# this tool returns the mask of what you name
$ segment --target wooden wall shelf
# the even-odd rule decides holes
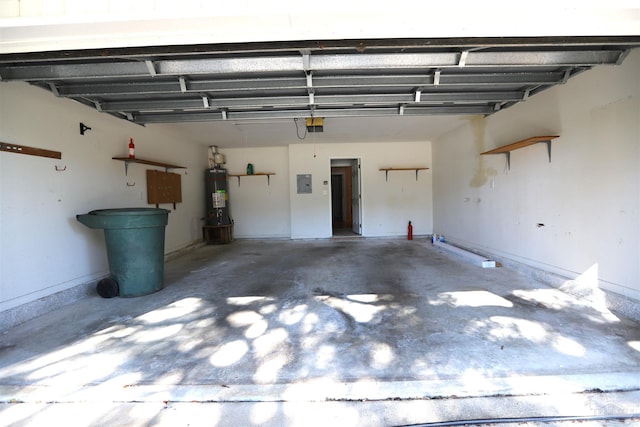
[[[270,176],[275,175],[275,173],[267,172],[257,172],[253,174],[230,174],[227,176],[232,177],[237,177],[238,181],[238,186],[240,186],[240,178],[243,177],[262,176],[266,176],[267,178],[268,185],[270,185]]]
[[[164,167],[166,172],[170,169],[182,169],[187,167],[167,163],[143,159],[141,158],[119,157],[112,157],[113,160],[123,161],[125,164],[125,176],[128,171],[128,165],[131,163],[136,163],[160,167]]]
[[[481,153],[481,155],[498,154],[505,154],[506,156],[508,169],[510,169],[510,153],[515,150],[539,143],[546,143],[547,147],[549,162],[551,162],[551,144],[552,140],[559,137],[559,135],[551,135],[549,136],[536,136],[532,137],[522,140],[503,146]]]
[[[421,170],[427,170],[430,168],[424,167],[407,167],[405,168],[379,168],[379,171],[385,171],[385,181],[388,181],[388,172],[391,171],[415,171],[416,179],[417,182],[418,178],[418,172]]]
[[[32,155],[37,156],[57,159],[61,159],[62,155],[61,152],[49,150],[38,148],[15,144],[10,143],[0,142],[0,151],[4,151],[19,154]]]

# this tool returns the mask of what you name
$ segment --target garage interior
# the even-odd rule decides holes
[[[158,4],[155,18],[94,9],[74,12],[13,6],[28,2],[6,1],[0,10],[0,292],[1,416],[19,425],[64,420],[73,407],[80,425],[303,425],[408,425],[501,418],[536,424],[543,417],[574,416],[599,425],[636,423],[640,417],[640,245],[640,25],[637,8],[595,12],[565,9],[541,27],[484,11],[486,20],[458,16],[457,24],[433,16],[409,23],[405,10],[371,10],[361,16],[348,5],[339,19],[324,10],[318,14],[336,23],[331,29],[288,9],[235,9],[217,14],[200,4],[200,14],[172,16]],[[178,174],[181,198],[158,206],[170,210],[165,243],[165,289],[143,297],[103,299],[95,293],[95,283],[109,274],[103,233],[79,225],[75,216],[99,208],[148,207],[147,169]],[[220,245],[203,245],[206,209],[205,174],[216,151],[224,155],[234,242]],[[430,242],[435,234],[451,245],[496,261],[499,268],[483,268]],[[135,163],[126,158],[129,140],[135,140]],[[415,239],[406,240],[409,220]]]

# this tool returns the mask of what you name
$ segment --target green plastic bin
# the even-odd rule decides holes
[[[95,210],[88,213],[76,216],[77,220],[88,227],[94,229],[104,229],[110,273],[112,278],[118,283],[120,297],[132,297],[146,295],[161,290],[164,286],[164,248],[165,228],[168,222],[168,210],[155,208],[122,208],[120,209],[109,209]]]

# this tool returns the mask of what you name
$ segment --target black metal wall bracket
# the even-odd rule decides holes
[[[84,136],[85,132],[92,129],[92,128],[88,126],[81,122],[80,122],[79,126],[80,132],[80,134]]]

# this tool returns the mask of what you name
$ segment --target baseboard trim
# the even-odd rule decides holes
[[[99,277],[86,283],[80,284],[64,290],[57,292],[0,312],[0,331],[5,331],[20,324],[47,313],[63,308],[63,307],[88,297],[99,297],[96,291],[96,283],[104,277]],[[172,260],[204,245],[203,241],[197,241],[184,247],[166,254],[164,258],[166,262]]]
[[[521,262],[490,251],[483,250],[482,254],[498,262],[504,266],[519,272],[535,280],[579,298],[583,300],[595,302],[604,298],[607,309],[614,313],[640,323],[640,302],[629,297],[615,292],[608,289],[588,289],[580,285],[576,280],[569,277]],[[456,246],[475,253],[479,253],[478,249],[459,243],[453,242]]]
[[[97,295],[95,287],[97,280],[82,284],[42,297],[30,302],[0,312],[0,330],[5,331],[20,324],[44,314],[51,312],[73,303],[81,299]]]

